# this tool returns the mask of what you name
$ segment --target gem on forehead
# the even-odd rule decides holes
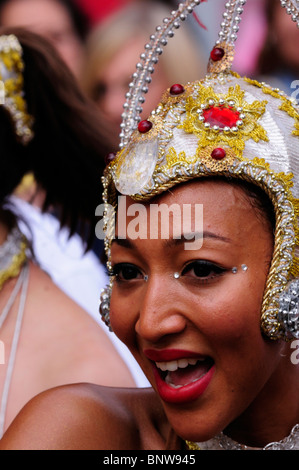
[[[140,133],[146,133],[150,131],[152,127],[153,123],[147,120],[142,120],[138,125],[138,129]]]
[[[236,126],[240,118],[240,112],[236,111],[229,108],[223,108],[212,106],[203,111],[204,122],[208,123],[212,126],[217,126],[221,129],[227,127],[231,128]]]

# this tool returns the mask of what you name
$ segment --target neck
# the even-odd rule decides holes
[[[245,444],[252,447],[263,447],[271,442],[276,442],[283,439],[288,436],[294,426],[299,423],[299,398],[298,394],[299,386],[299,364],[293,364],[291,360],[291,355],[294,351],[291,347],[291,343],[284,343],[281,354],[284,356],[276,374],[267,383],[256,399],[239,418],[234,421],[224,430],[224,434],[241,444]]]

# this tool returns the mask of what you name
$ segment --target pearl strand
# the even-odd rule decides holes
[[[178,9],[171,13],[171,18],[164,18],[162,26],[157,26],[155,34],[150,36],[150,40],[145,46],[145,51],[140,56],[140,60],[136,65],[137,71],[133,74],[131,83],[129,85],[129,90],[126,95],[126,100],[123,106],[124,110],[122,117],[120,140],[120,149],[126,145],[133,130],[137,128],[142,110],[142,104],[146,101],[144,96],[148,91],[148,86],[152,81],[151,76],[154,72],[154,66],[158,63],[159,57],[163,52],[163,48],[167,45],[168,39],[174,37],[174,31],[180,27],[182,21],[185,21],[188,15],[193,12],[194,8],[200,4],[203,0],[188,0],[183,3],[180,3]]]
[[[243,12],[243,8],[247,0],[229,0],[225,5],[225,11],[223,14],[223,20],[221,24],[221,29],[218,35],[219,39],[216,41],[216,45],[224,42],[228,44],[233,45],[237,39],[237,34],[239,30],[239,24],[241,21],[241,15]]]
[[[280,0],[281,4],[282,7],[286,9],[286,13],[291,16],[291,19],[295,22],[297,23],[297,27],[299,28],[299,0]]]

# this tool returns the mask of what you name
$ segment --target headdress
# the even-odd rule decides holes
[[[234,54],[234,45],[246,0],[231,0],[227,2],[219,37],[210,55],[207,76],[202,80],[184,85],[175,84],[164,93],[160,103],[147,120],[140,121],[141,106],[153,71],[164,46],[189,13],[201,2],[197,0],[181,3],[178,10],[164,20],[146,46],[133,78],[124,108],[120,150],[114,159],[109,162],[103,177],[105,203],[116,210],[116,193],[127,195],[137,201],[146,201],[179,183],[206,176],[222,176],[251,182],[261,188],[269,197],[273,204],[276,220],[274,251],[263,300],[261,316],[261,329],[271,339],[299,338],[299,282],[297,278],[299,271],[299,233],[298,226],[299,204],[299,112],[298,103],[278,89],[248,78],[242,78],[231,70]],[[101,311],[104,321],[109,322],[109,299],[112,283],[102,295]],[[295,21],[299,21],[298,1],[280,1]],[[105,217],[106,240],[105,246],[110,270],[111,218]]]
[[[12,35],[2,35],[0,38],[0,91],[1,93],[0,102],[9,113],[14,124],[16,136],[20,139],[21,143],[25,145],[32,139],[33,135],[32,127],[33,123],[33,118],[27,113],[27,106],[24,95],[23,82],[23,77],[24,63],[22,59],[22,48],[16,36]]]

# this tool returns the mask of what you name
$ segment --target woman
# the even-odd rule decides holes
[[[104,180],[106,251],[111,280],[102,297],[101,311],[104,320],[127,345],[143,369],[153,388],[145,390],[110,389],[90,385],[68,386],[48,391],[30,402],[21,412],[2,440],[0,449],[101,449],[112,450],[252,449],[299,449],[299,366],[292,352],[299,334],[298,315],[298,233],[299,187],[298,174],[289,173],[297,164],[296,144],[298,140],[299,115],[295,104],[278,91],[230,72],[232,39],[229,35],[212,50],[208,76],[204,80],[186,85],[174,84],[163,96],[160,104],[147,121],[141,121],[121,150],[106,168]],[[233,27],[240,1],[232,6],[227,4]],[[181,19],[187,8],[199,2],[186,2],[178,8]],[[132,101],[133,118],[139,114]],[[165,21],[165,34],[173,24]],[[223,24],[222,39],[226,30],[235,31]]]
[[[69,68],[77,78],[79,77],[84,57],[84,43],[89,30],[89,21],[75,1],[69,0],[0,0],[0,26],[10,28],[21,27],[40,35],[47,39],[56,49]]]
[[[77,231],[86,240],[85,249],[93,242],[94,209],[99,201],[99,192],[104,147],[94,111],[80,92],[71,74],[50,45],[39,36],[20,30],[5,30],[6,34],[0,36],[0,70],[4,94],[0,110],[2,150],[1,154],[0,261],[0,338],[4,353],[1,358],[0,385],[0,436],[26,402],[39,392],[60,384],[88,381],[100,383],[133,385],[134,380],[105,333],[86,311],[60,290],[47,273],[39,265],[32,251],[33,242],[28,226],[26,239],[21,229],[26,227],[13,202],[11,195],[25,174],[32,173],[40,188],[41,208],[55,214],[58,225],[67,229],[70,236]],[[52,250],[50,239],[44,249]],[[77,276],[80,276],[80,264],[77,262]],[[53,263],[58,263],[59,259],[52,259]]]
[[[112,14],[98,25],[94,27],[87,39],[86,46],[85,60],[82,69],[80,82],[84,91],[97,105],[109,125],[115,139],[114,149],[117,148],[118,137],[120,132],[122,105],[139,54],[154,28],[161,18],[168,13],[167,8],[159,1],[146,1],[130,2]],[[144,118],[148,115],[153,107],[158,104],[161,94],[173,80],[180,83],[194,80],[204,75],[201,57],[201,51],[199,47],[195,47],[192,41],[192,33],[183,30],[179,38],[175,37],[169,44],[167,52],[161,59],[151,83],[146,100],[142,105]],[[181,66],[177,68],[177,60],[180,56]]]

